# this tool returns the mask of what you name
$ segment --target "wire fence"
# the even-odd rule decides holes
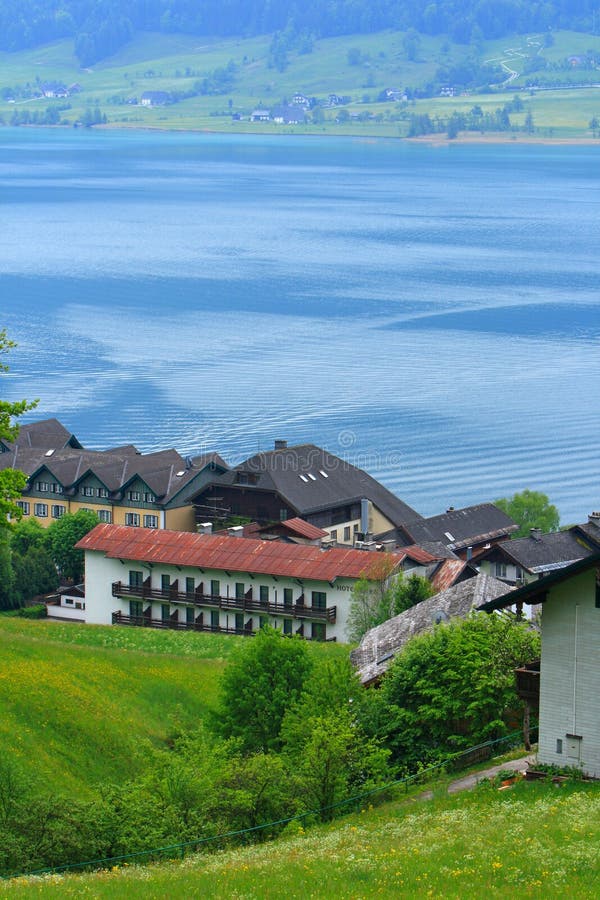
[[[197,852],[206,847],[218,849],[234,841],[243,842],[262,832],[272,829],[280,829],[291,823],[316,818],[321,821],[333,818],[333,813],[337,810],[364,806],[364,801],[379,795],[402,789],[407,793],[410,787],[427,781],[436,773],[460,770],[492,758],[493,750],[505,746],[505,752],[522,744],[522,732],[519,731],[475,746],[448,756],[445,760],[422,768],[417,772],[329,805],[315,809],[307,810],[289,817],[250,827],[183,842],[122,855],[102,858],[1,876],[2,881],[22,877],[39,876],[79,871],[105,870],[130,862],[147,863],[170,859],[183,859],[189,852]],[[532,728],[532,738],[537,730]]]

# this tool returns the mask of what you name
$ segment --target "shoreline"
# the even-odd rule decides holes
[[[525,145],[600,146],[600,137],[585,136],[579,137],[552,136],[517,132],[493,132],[485,133],[463,132],[451,139],[444,133],[436,133],[411,137],[358,132],[344,133],[337,131],[298,131],[294,129],[276,131],[260,129],[252,130],[223,130],[215,128],[172,128],[150,125],[131,125],[111,122],[89,126],[24,124],[14,126],[8,125],[0,126],[0,134],[3,128],[14,129],[65,131],[152,132],[166,134],[205,134],[243,136],[327,137],[344,138],[373,142],[381,140],[442,147],[454,145]]]

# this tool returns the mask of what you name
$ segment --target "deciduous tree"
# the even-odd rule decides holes
[[[516,493],[511,497],[496,500],[495,504],[514,520],[520,526],[514,537],[529,536],[531,528],[539,528],[544,532],[556,531],[559,527],[560,517],[557,507],[550,503],[548,496],[541,492],[527,489]]]
[[[76,583],[82,580],[84,569],[84,556],[83,551],[75,549],[75,544],[89,532],[99,521],[96,513],[82,509],[73,514],[66,514],[52,524],[48,529],[48,536],[53,560],[64,578],[72,579]]]

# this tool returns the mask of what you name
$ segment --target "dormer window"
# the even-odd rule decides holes
[[[132,490],[127,492],[127,499],[130,501],[139,502],[140,498],[140,493],[141,492]]]
[[[248,473],[242,472],[238,472],[236,480],[238,484],[249,484],[249,478]]]
[[[81,492],[82,496],[89,497],[93,497],[94,495],[94,488],[90,486],[84,486],[81,488]]]

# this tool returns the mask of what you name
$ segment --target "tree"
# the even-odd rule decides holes
[[[520,537],[529,536],[531,528],[539,528],[544,532],[557,531],[559,526],[560,518],[558,509],[550,503],[547,494],[527,489],[516,493],[511,497],[498,499],[494,503],[518,524],[519,528],[513,537]]]
[[[526,624],[518,622],[512,617],[476,613],[467,620],[438,625],[433,632],[413,638],[396,657],[383,680],[374,702],[378,703],[377,715],[371,715],[377,731],[392,753],[394,760],[408,771],[414,771],[420,765],[442,761],[457,751],[506,734],[508,714],[523,707],[516,694],[514,668],[539,655],[539,635]]]
[[[59,582],[58,573],[50,554],[48,532],[34,518],[21,520],[13,526],[10,541],[14,577],[13,600],[12,607],[22,607],[27,601],[39,595],[48,593],[56,589]]]
[[[0,530],[7,525],[9,518],[16,519],[21,518],[21,511],[16,505],[15,500],[19,498],[27,480],[25,474],[12,468],[7,468],[0,472]],[[35,407],[39,401],[29,402],[25,400],[11,402],[0,399],[0,440],[14,441],[18,434],[18,425],[14,420]],[[1,329],[0,334],[0,358],[5,355],[17,345],[7,338],[6,329]],[[0,361],[0,373],[8,371],[8,366]]]
[[[413,28],[409,28],[405,34],[402,41],[402,45],[407,58],[410,61],[416,61],[421,43],[421,39],[419,33]]]
[[[48,529],[48,539],[50,543],[51,554],[55,564],[64,578],[71,579],[76,583],[82,581],[84,570],[84,555],[83,551],[75,549],[75,544],[100,522],[95,512],[81,509],[74,514],[66,514],[52,524]]]
[[[350,640],[357,641],[371,628],[406,610],[418,602],[432,595],[433,589],[426,578],[413,574],[406,579],[401,571],[394,575],[395,561],[389,554],[377,554],[355,584],[352,593],[347,628]]]
[[[240,745],[245,752],[252,752],[278,750],[281,744],[280,734],[283,718],[288,707],[298,699],[311,668],[311,663],[306,645],[300,639],[283,637],[276,629],[265,627],[248,643],[241,647],[224,672],[221,688],[221,701],[217,724],[218,730],[226,737],[239,739]]]

